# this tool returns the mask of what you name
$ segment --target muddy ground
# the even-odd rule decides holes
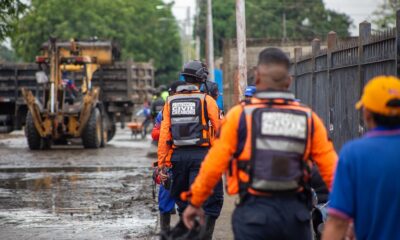
[[[67,146],[53,146],[51,150],[43,151],[29,151],[22,131],[0,135],[0,239],[4,240],[13,239],[123,239],[157,239],[156,233],[159,231],[157,205],[152,196],[151,166],[152,159],[146,157],[150,147],[150,140],[136,140],[131,138],[128,130],[119,130],[116,136],[105,149],[91,150],[83,149],[77,141]],[[225,202],[224,210],[216,226],[215,239],[232,239],[232,234],[230,228],[230,216],[234,204],[234,199],[228,197]]]

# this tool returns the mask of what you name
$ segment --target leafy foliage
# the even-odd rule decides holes
[[[22,2],[21,0],[1,0],[0,3],[0,41],[2,40],[10,34],[13,30],[14,25],[13,23],[18,17],[21,14],[26,10],[27,6],[27,5]]]
[[[339,36],[348,36],[351,23],[350,19],[347,15],[326,9],[322,0],[246,0],[246,33],[248,38],[268,38],[279,39],[283,38],[283,15],[286,15],[287,38],[297,40],[310,40],[316,37],[324,38],[327,33],[332,30],[337,32]],[[232,38],[236,38],[236,28],[235,1],[213,0],[213,17],[214,41],[215,55],[220,56],[222,52],[223,43],[223,39]],[[206,1],[202,0],[200,3],[200,13],[195,28],[201,39],[205,39],[206,15]],[[204,41],[201,45],[204,46]]]
[[[0,62],[5,61],[10,61],[14,62],[19,60],[17,59],[14,51],[12,50],[11,50],[5,46],[0,44]]]
[[[122,59],[133,59],[137,61],[143,61],[154,60],[156,69],[156,78],[159,83],[165,83],[175,79],[181,62],[179,30],[169,5],[165,5],[161,0],[144,1],[140,0],[84,0],[32,0],[30,9],[20,20],[17,25],[17,31],[12,36],[12,44],[18,55],[27,61],[32,61],[37,54],[42,43],[48,40],[50,36],[65,40],[72,38],[87,39],[96,36],[100,39],[113,39],[121,46]],[[164,8],[156,10],[158,5],[163,5]]]
[[[381,4],[375,12],[373,13],[374,17],[372,21],[372,22],[378,29],[383,28],[395,27],[396,23],[396,13],[399,8],[400,10],[400,2],[398,1],[385,1],[385,3]]]

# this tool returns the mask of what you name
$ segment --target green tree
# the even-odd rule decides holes
[[[0,3],[0,41],[4,40],[13,30],[15,25],[14,22],[18,19],[19,15],[23,13],[26,10],[27,6],[26,4],[19,0],[1,0]]]
[[[42,43],[48,40],[51,35],[60,39],[67,40],[71,38],[86,39],[96,36],[100,39],[111,39],[116,41],[121,47],[122,60],[132,58],[136,61],[143,61],[154,60],[156,69],[156,79],[158,83],[165,83],[175,79],[181,62],[179,30],[170,6],[165,4],[160,0],[145,1],[141,0],[84,0],[32,0],[30,9],[18,22],[15,34],[12,35],[12,44],[17,54],[27,61],[32,61],[37,54]],[[156,10],[158,5],[164,5],[164,8]]]
[[[396,23],[396,13],[399,8],[400,10],[400,2],[398,1],[385,1],[385,3],[381,4],[375,12],[374,10],[372,23],[379,29],[380,28],[384,28],[395,27]]]
[[[324,38],[328,32],[332,30],[337,32],[339,36],[349,36],[348,29],[352,22],[347,15],[326,9],[322,0],[246,0],[246,34],[248,38],[260,38],[283,39],[283,16],[286,15],[286,20],[287,38],[297,40],[310,40],[316,37]],[[222,54],[223,40],[227,38],[236,38],[236,26],[235,1],[213,0],[213,13],[214,43],[215,53],[218,57]],[[195,25],[196,33],[199,34],[201,39],[205,39],[206,15],[206,1],[200,0],[200,12]],[[202,42],[202,47],[204,46],[204,42]]]
[[[6,61],[7,62],[14,62],[18,60],[16,57],[15,52],[7,47],[3,45],[0,44],[0,62]]]

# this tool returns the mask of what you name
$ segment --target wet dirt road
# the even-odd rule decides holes
[[[29,151],[22,131],[9,134],[0,134],[0,240],[47,239],[89,239],[158,239],[157,235],[159,231],[158,220],[158,207],[152,196],[151,166],[152,159],[148,158],[147,154],[150,147],[150,140],[132,140],[128,131],[119,130],[116,136],[104,149],[92,150],[83,149],[78,143],[66,146],[53,146],[51,150],[43,151]],[[235,199],[225,195],[224,207],[215,229],[214,240],[233,239],[230,222]],[[173,218],[173,224],[179,220],[176,214]]]
[[[53,146],[52,150],[42,151],[29,151],[22,132],[14,132],[8,135],[0,135],[0,240],[14,239],[156,239],[154,234],[157,230],[157,207],[155,202],[152,198],[151,171],[151,160],[146,157],[147,151],[150,145],[149,141],[131,140],[129,132],[119,130],[116,136],[105,149],[87,150],[76,144],[65,146]]]

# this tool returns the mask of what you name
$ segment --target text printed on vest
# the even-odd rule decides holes
[[[196,113],[196,103],[194,102],[173,102],[172,105],[172,115],[195,115]]]
[[[307,118],[303,116],[295,114],[279,112],[262,112],[262,120],[261,133],[264,135],[281,136],[299,138],[304,140],[307,136]]]

